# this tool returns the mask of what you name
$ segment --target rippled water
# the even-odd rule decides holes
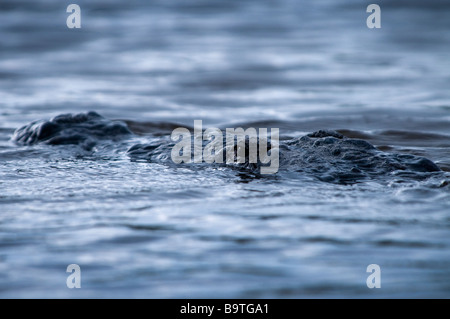
[[[255,1],[78,1],[82,11],[82,29],[66,28],[66,4],[49,1],[2,0],[0,10],[0,297],[148,297],[152,298],[249,297],[295,298],[300,297],[450,297],[450,137],[450,4],[446,1],[378,1],[382,9],[382,29],[370,30],[365,26],[367,4],[357,0],[308,3],[293,0]],[[365,140],[387,153],[421,155],[435,162],[443,171],[421,174],[396,170],[349,183],[327,182],[318,178],[325,167],[313,162],[308,174],[293,165],[281,167],[277,176],[258,176],[243,170],[207,165],[178,166],[161,161],[132,160],[127,150],[133,145],[165,141],[175,126],[192,126],[195,119],[202,119],[204,127],[256,127],[279,128],[282,141],[288,141],[321,129],[336,130],[347,137]],[[19,145],[10,140],[16,129],[36,120],[47,120],[60,114],[85,112],[93,110],[110,120],[122,120],[134,134],[124,139],[104,139],[89,151],[77,145]],[[82,289],[66,288],[66,266],[77,263],[82,269]],[[379,264],[382,272],[382,289],[367,289],[367,265]]]

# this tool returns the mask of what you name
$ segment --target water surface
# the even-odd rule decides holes
[[[450,297],[450,215],[450,58],[450,4],[446,1],[378,1],[382,9],[382,29],[370,31],[365,24],[367,3],[352,0],[341,2],[323,0],[313,4],[292,0],[264,1],[77,1],[82,10],[82,29],[67,29],[65,2],[4,0],[0,5],[0,296],[4,298],[98,297],[191,298],[408,297]],[[443,171],[419,179],[396,172],[353,183],[331,183],[281,167],[277,176],[261,178],[225,167],[208,166],[178,167],[159,162],[132,161],[125,151],[134,144],[158,141],[169,135],[173,124],[190,127],[196,119],[203,120],[204,127],[277,127],[284,139],[296,138],[321,129],[336,130],[348,137],[366,140],[384,152],[424,156],[435,162]],[[136,134],[124,140],[103,142],[90,152],[74,145],[18,145],[11,140],[14,130],[32,121],[92,110],[111,120],[124,120]],[[366,288],[366,266],[377,263],[382,268],[382,289]],[[79,264],[82,271],[82,289],[66,288],[68,264]]]

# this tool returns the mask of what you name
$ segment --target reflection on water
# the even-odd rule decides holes
[[[367,4],[356,1],[305,3],[293,0],[271,1],[94,1],[77,1],[82,9],[82,29],[66,28],[66,4],[49,1],[1,0],[0,6],[0,297],[381,297],[448,297],[450,292],[449,226],[450,178],[450,77],[448,1],[378,1],[382,9],[382,29],[370,30],[365,26]],[[322,129],[337,130],[345,136],[366,140],[384,152],[424,156],[434,161],[444,172],[418,180],[402,172],[349,185],[322,182],[306,174],[282,172],[273,177],[259,178],[248,172],[219,167],[203,166],[197,169],[131,160],[125,152],[131,145],[164,139],[177,126],[189,127],[195,119],[202,119],[205,127],[279,127],[282,141]],[[106,142],[89,151],[72,146],[15,145],[10,139],[15,129],[30,122],[69,112],[76,113],[94,110],[108,118],[124,120],[136,135],[125,141]],[[65,268],[74,262],[82,268],[82,290],[67,290]],[[371,290],[366,287],[366,266],[375,263],[382,267],[382,289]]]

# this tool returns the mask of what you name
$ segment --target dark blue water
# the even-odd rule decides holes
[[[366,23],[368,2],[323,0],[312,3],[291,0],[265,1],[78,1],[82,11],[82,29],[67,29],[66,2],[1,0],[0,5],[0,298],[100,297],[198,298],[399,297],[450,297],[450,89],[450,3],[446,1],[381,1],[382,29],[368,29]],[[136,145],[160,145],[161,154],[168,154],[171,130],[178,126],[192,127],[194,120],[203,120],[203,127],[248,127],[279,128],[282,146],[280,169],[275,176],[260,176],[248,168],[213,165],[175,165],[152,153],[142,153],[136,158],[128,150]],[[84,113],[92,110],[130,131],[123,136],[103,127],[79,133],[94,144],[73,143],[22,143],[13,137],[15,130],[35,120],[48,120],[63,113]],[[347,139],[367,141],[377,149],[361,151],[360,144],[351,150],[339,139],[332,143],[342,151],[338,161],[326,145],[298,139],[317,130],[336,130]],[[67,289],[67,265],[79,264],[82,272],[82,289]],[[379,264],[382,272],[381,289],[369,289],[366,284],[368,264]],[[441,171],[425,170],[413,163],[424,156],[437,165]],[[53,132],[59,138],[68,133]]]

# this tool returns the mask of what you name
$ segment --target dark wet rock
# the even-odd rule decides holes
[[[283,174],[303,174],[315,177],[323,181],[339,183],[352,183],[367,179],[385,179],[389,176],[403,177],[410,179],[421,179],[426,178],[427,174],[440,171],[439,167],[431,161],[423,157],[406,154],[387,153],[379,150],[365,140],[346,137],[338,132],[327,130],[321,130],[301,137],[281,140],[279,146],[279,172]],[[124,122],[107,120],[93,111],[86,114],[68,114],[58,116],[48,121],[35,121],[15,131],[13,139],[17,144],[28,145],[39,143],[54,145],[75,144],[89,150],[101,140],[117,141],[125,138],[135,136]],[[175,144],[167,133],[165,135],[153,134],[153,142],[137,144],[128,149],[127,154],[132,161],[144,161],[176,165],[171,158],[171,152]],[[268,165],[259,163],[249,163],[248,155],[249,151],[249,144],[248,139],[245,144],[245,152],[247,156],[244,163],[230,165],[234,168],[241,169],[257,174],[262,166]],[[200,168],[200,165],[218,165],[222,166],[227,164],[186,163],[181,165]],[[225,163],[227,150],[233,152],[236,158],[237,146],[228,150],[224,147],[221,152]],[[117,148],[115,144],[110,143],[109,148]],[[202,141],[204,146],[210,141]],[[227,145],[224,137],[223,145]],[[269,141],[268,148],[272,146]],[[194,141],[192,136],[191,146]]]
[[[445,180],[441,181],[441,182],[439,186],[440,187],[445,187],[449,185],[450,185],[450,181],[446,180]]]
[[[280,155],[279,172],[297,172],[314,176],[323,181],[342,183],[352,183],[360,180],[382,178],[394,172],[411,172],[411,177],[424,178],[420,173],[426,173],[440,171],[439,167],[431,161],[422,157],[411,155],[386,153],[379,150],[364,140],[348,138],[334,131],[328,131],[322,130],[305,136],[284,141],[280,141],[279,151]],[[168,140],[166,142],[136,145],[129,149],[128,154],[133,160],[147,160],[151,162],[162,162],[171,160],[170,153],[174,143]],[[244,163],[237,166],[258,172],[262,164],[253,164],[248,162],[248,157]],[[245,147],[248,155],[248,140]],[[226,149],[222,150],[225,156]]]
[[[39,143],[43,143],[53,145],[59,145],[74,144],[79,145],[86,149],[90,149],[97,144],[98,140],[116,140],[132,133],[123,122],[109,120],[94,112],[73,115],[69,114],[59,115],[48,121],[35,121],[23,127],[16,130],[12,138],[12,140],[21,145],[31,145]]]
[[[167,140],[168,141],[162,142],[155,142],[148,144],[137,144],[131,147],[127,152],[127,153],[131,160],[142,160],[150,162],[167,162],[171,163],[171,152],[172,148],[175,144]]]
[[[294,170],[308,174],[311,174],[322,180],[326,181],[344,183],[369,178],[376,178],[386,176],[393,172],[400,171],[419,173],[440,171],[439,167],[431,161],[422,157],[410,155],[385,153],[377,149],[372,145],[364,140],[347,138],[336,132],[324,131],[319,131],[300,138],[285,142],[290,150],[280,151],[280,169]]]

